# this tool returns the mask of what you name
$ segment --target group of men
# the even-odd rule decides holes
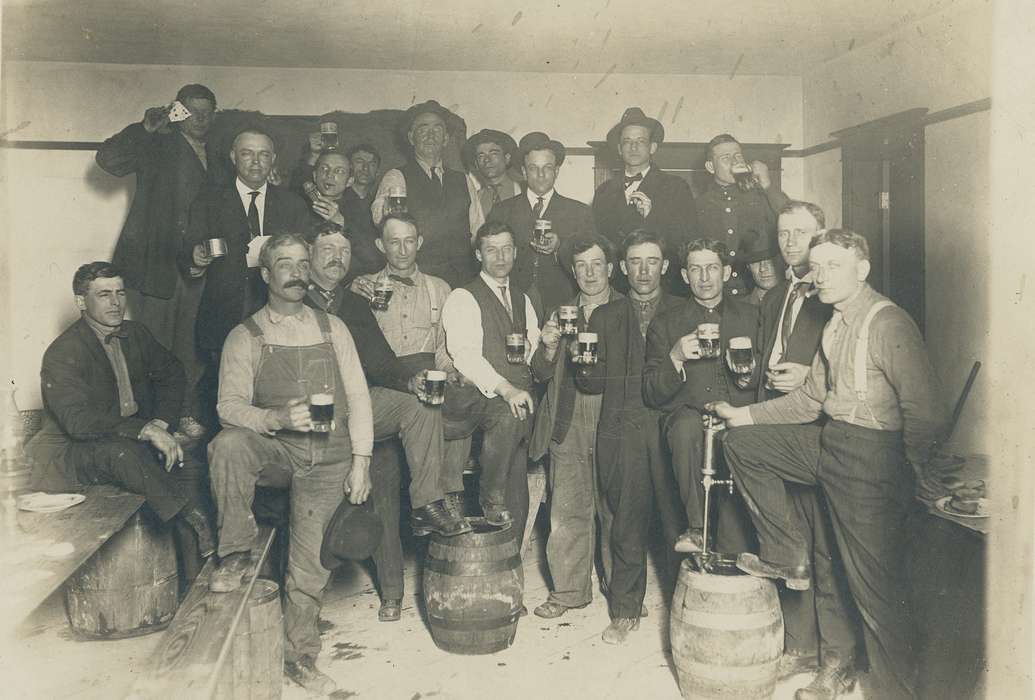
[[[290,490],[290,540],[285,586],[285,673],[307,689],[330,694],[336,685],[314,665],[321,646],[317,620],[329,574],[319,553],[327,524],[342,502],[371,502],[384,527],[374,558],[382,601],[379,620],[399,620],[402,594],[398,464],[381,454],[386,441],[399,437],[408,464],[412,530],[449,537],[468,532],[463,476],[474,436],[480,433],[478,503],[485,522],[522,538],[529,515],[528,466],[544,459],[549,464],[549,596],[533,613],[551,619],[591,603],[597,546],[611,619],[602,640],[622,644],[644,616],[648,532],[655,513],[666,545],[665,584],[674,583],[681,556],[703,547],[702,414],[715,413],[730,425],[723,449],[741,495],[720,501],[718,543],[750,575],[781,579],[787,642],[780,675],[820,670],[798,698],[836,698],[851,686],[863,658],[888,698],[912,694],[913,658],[901,563],[911,467],[921,467],[944,418],[919,333],[908,316],[869,287],[866,239],[844,230],[828,230],[818,206],[786,199],[761,163],[746,164],[740,144],[726,133],[711,140],[705,165],[714,182],[695,200],[686,182],[652,163],[665,129],[638,108],[629,108],[607,136],[625,168],[597,189],[591,207],[554,190],[566,147],[540,131],[515,140],[501,131],[483,129],[462,144],[467,175],[444,167],[449,113],[433,100],[407,109],[401,127],[413,157],[377,178],[382,156],[369,144],[323,150],[315,134],[287,189],[275,184],[276,144],[265,130],[245,127],[234,139],[228,160],[205,143],[217,102],[208,87],[188,84],[176,96],[191,116],[171,124],[168,108],[155,108],[100,147],[97,162],[113,175],[137,174],[138,189],[111,263],[84,264],[72,283],[82,318],[54,342],[43,359],[42,379],[47,421],[33,447],[39,487],[64,491],[80,483],[114,482],[144,495],[161,520],[173,520],[201,557],[218,554],[211,590],[234,591],[251,566],[256,486]],[[333,393],[331,432],[314,434],[310,396]],[[749,338],[754,358],[747,374],[726,353],[732,338]],[[701,324],[718,326],[719,357],[703,348]],[[448,378],[438,401],[427,390],[431,370]],[[595,357],[584,359],[579,333],[596,334]],[[578,309],[573,329],[559,313],[561,306]],[[405,191],[405,213],[391,199]]]

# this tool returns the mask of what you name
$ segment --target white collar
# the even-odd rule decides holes
[[[556,190],[552,188],[548,192],[542,195],[537,195],[530,188],[526,190],[526,195],[530,205],[534,209],[535,205],[541,196],[544,202],[543,207],[544,212],[547,209]]]
[[[502,286],[509,288],[509,277],[503,281],[498,280],[492,277],[483,271],[480,271],[480,275],[482,279],[492,290],[496,291]]]
[[[235,177],[235,182],[236,188],[242,199],[249,196],[251,191],[258,191],[260,197],[265,196],[267,189],[268,183],[265,181],[261,187],[254,189],[245,183],[238,177]]]

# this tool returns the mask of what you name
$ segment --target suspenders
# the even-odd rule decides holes
[[[854,386],[857,398],[860,404],[866,405],[867,395],[867,385],[866,370],[868,351],[869,331],[872,320],[879,311],[886,307],[895,306],[891,301],[881,300],[872,305],[868,311],[861,325],[856,345],[854,363]],[[853,408],[852,416],[854,419],[855,411]]]

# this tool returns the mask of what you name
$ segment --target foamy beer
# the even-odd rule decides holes
[[[310,181],[305,181],[302,185],[302,189],[309,199],[314,201],[320,196],[318,188],[314,182]]]
[[[320,122],[321,145],[324,149],[338,148],[339,143],[338,136],[338,127],[336,122]]]
[[[738,161],[732,165],[731,170],[735,181],[738,187],[743,191],[748,191],[757,188],[758,184],[756,180],[753,172],[749,165],[742,161]]]
[[[226,240],[223,238],[213,238],[205,241],[204,247],[206,256],[212,258],[222,257],[226,255]]]
[[[506,358],[508,363],[513,364],[524,364],[525,360],[526,344],[524,333],[511,333],[506,336]]]
[[[373,310],[380,311],[386,311],[389,307],[390,301],[393,294],[393,288],[390,280],[386,278],[381,278],[376,283],[373,296],[370,301],[370,305]]]
[[[552,231],[552,222],[549,220],[541,219],[537,219],[534,224],[532,240],[536,245],[542,246],[546,245],[547,237]]]
[[[577,364],[584,365],[595,365],[597,362],[597,356],[598,334],[590,332],[582,332],[577,334],[576,354],[574,360]]]
[[[578,307],[574,305],[561,305],[558,311],[559,326],[561,334],[565,336],[575,336],[577,332]]]
[[[742,336],[730,339],[729,344],[729,361],[731,370],[738,375],[750,375],[754,368],[754,361],[751,338]]]
[[[447,379],[447,375],[445,371],[432,370],[428,370],[425,375],[423,381],[424,402],[430,405],[440,405],[444,403],[444,391]]]
[[[407,212],[407,194],[405,188],[400,186],[393,186],[389,188],[387,201],[388,213],[393,214],[401,214]]]
[[[717,358],[721,356],[722,349],[720,342],[719,324],[711,323],[705,323],[697,325],[697,336],[699,343],[699,349],[701,358],[706,359]]]
[[[327,433],[331,431],[334,417],[334,397],[332,393],[318,393],[310,395],[309,400],[309,408],[314,432]]]

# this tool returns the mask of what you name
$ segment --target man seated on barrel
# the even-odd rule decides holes
[[[74,275],[72,287],[81,316],[48,347],[42,360],[41,381],[44,412],[43,427],[26,448],[33,465],[33,489],[63,493],[92,484],[114,484],[144,496],[147,503],[163,522],[176,518],[181,546],[190,542],[183,536],[195,532],[200,557],[210,557],[216,546],[205,508],[207,488],[203,464],[175,440],[169,429],[179,421],[185,387],[184,371],[179,361],[139,322],[125,320],[126,292],[120,271],[108,262],[98,261],[82,265]],[[192,579],[200,568],[198,560],[183,552],[185,574]]]
[[[867,239],[849,230],[834,229],[820,233],[812,240],[809,263],[820,300],[835,307],[804,384],[784,396],[750,406],[734,407],[723,401],[711,407],[731,426],[751,426],[730,431],[723,445],[727,460],[750,508],[760,541],[760,555],[742,554],[737,566],[751,575],[785,580],[788,589],[803,590],[811,586],[807,525],[789,495],[788,484],[816,486],[830,510],[832,527],[851,594],[860,612],[870,673],[862,677],[866,697],[913,698],[916,692],[915,631],[905,564],[908,531],[906,521],[914,499],[914,469],[922,469],[948,418],[919,330],[909,315],[865,283],[870,267]],[[836,658],[824,663],[813,685],[799,691],[799,698],[836,698],[851,688],[855,659]]]
[[[334,224],[326,224],[315,232],[310,244],[310,285],[304,303],[340,318],[352,334],[370,390],[375,444],[372,469],[374,509],[383,518],[382,544],[373,554],[381,591],[380,621],[396,621],[400,617],[403,592],[403,566],[401,542],[399,538],[400,472],[395,446],[386,442],[397,437],[401,439],[410,471],[411,526],[415,535],[422,536],[434,532],[447,537],[471,531],[451,500],[447,503],[442,489],[443,469],[443,420],[441,408],[426,403],[422,368],[400,360],[383,333],[367,299],[347,289],[342,282],[347,277],[351,262],[351,237]],[[412,229],[412,219],[403,213],[404,220],[390,217],[382,223],[388,231]],[[419,330],[420,321],[415,314],[412,321],[417,327],[400,324],[401,335]],[[392,295],[389,299],[389,310],[402,308],[405,301]],[[448,291],[436,288],[439,310]],[[442,358],[449,361],[443,347]]]
[[[218,412],[224,428],[208,447],[213,488],[219,515],[219,566],[213,573],[209,586],[214,593],[234,591],[251,569],[251,548],[258,530],[251,510],[256,486],[290,489],[290,538],[284,603],[285,674],[308,690],[328,695],[336,684],[314,666],[321,644],[317,620],[330,572],[321,564],[320,550],[325,528],[345,494],[353,504],[365,501],[371,490],[369,470],[373,436],[370,398],[353,339],[342,320],[304,305],[309,277],[309,251],[305,239],[295,233],[280,233],[266,241],[259,252],[261,277],[268,286],[268,303],[230,331],[223,349],[220,371]]]
[[[714,240],[698,239],[686,245],[682,277],[691,289],[691,298],[655,318],[648,331],[643,385],[644,399],[648,406],[665,412],[662,431],[686,513],[689,528],[674,545],[677,552],[693,552],[702,550],[704,490],[701,473],[704,444],[702,414],[705,403],[716,400],[727,400],[736,405],[746,405],[754,400],[754,388],[748,388],[756,371],[751,341],[757,326],[758,308],[738,299],[724,297],[724,284],[732,273],[725,244]],[[718,551],[737,553],[751,549],[751,527],[738,499],[718,497]],[[732,362],[731,341],[734,337],[746,342],[747,362]]]

